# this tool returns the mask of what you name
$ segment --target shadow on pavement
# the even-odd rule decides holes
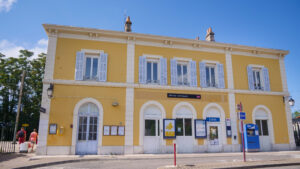
[[[27,156],[25,154],[13,153],[2,153],[4,154],[0,154],[0,162],[2,162],[17,158]]]
[[[233,167],[217,168],[220,169],[230,169],[228,168],[233,169],[248,169],[259,168],[263,168],[278,167],[294,166],[296,166],[300,165],[300,162],[295,162],[297,163],[290,163],[274,164],[264,164],[260,165],[244,166]]]

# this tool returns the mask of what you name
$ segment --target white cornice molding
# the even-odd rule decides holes
[[[131,40],[136,41],[155,42],[159,42],[163,44],[167,47],[172,47],[173,49],[177,45],[183,44],[190,47],[192,49],[200,49],[205,46],[209,48],[218,49],[223,49],[223,51],[229,49],[233,51],[233,52],[241,50],[244,51],[251,51],[246,53],[259,56],[262,53],[270,53],[270,55],[280,57],[288,54],[290,52],[286,50],[271,49],[267,48],[254,47],[241,45],[216,42],[210,42],[202,40],[185,39],[181,38],[170,37],[153,35],[144,34],[128,32],[113,31],[97,29],[89,28],[74,27],[70,26],[65,26],[49,24],[42,24],[49,37],[52,29],[59,33],[57,34],[65,33],[74,35],[79,34],[86,36],[91,40],[98,39],[105,40],[106,36],[110,39],[118,39],[122,41]]]
[[[193,87],[183,86],[165,86],[159,85],[143,84],[123,83],[108,82],[88,81],[84,81],[66,80],[54,79],[56,80],[44,79],[43,82],[45,84],[49,84],[51,83],[63,85],[73,85],[78,86],[76,85],[87,86],[93,86],[106,87],[127,88],[132,88],[153,89],[173,90],[184,91],[191,91],[208,92],[227,93],[244,94],[265,95],[273,95],[284,96],[289,95],[289,92],[276,92],[256,91],[244,90],[232,89],[228,89],[208,88]]]

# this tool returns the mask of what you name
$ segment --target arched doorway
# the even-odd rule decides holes
[[[258,126],[259,134],[260,150],[263,151],[268,151],[272,150],[272,144],[274,143],[273,136],[273,128],[271,112],[270,113],[269,109],[264,106],[258,106],[254,109],[253,114],[253,123],[257,125]]]
[[[225,114],[221,106],[217,104],[213,103],[209,103],[204,109],[203,113],[203,118],[206,119],[207,134],[207,138],[205,142],[206,143],[208,152],[221,152],[223,149],[223,145],[227,144],[226,137],[225,118]]]
[[[194,108],[190,103],[182,102],[177,104],[174,108],[173,112],[173,116],[176,120],[175,124],[176,128],[176,143],[178,147],[178,153],[193,153],[195,148],[196,142],[194,134],[194,119],[196,119],[196,112]]]
[[[96,105],[92,103],[86,103],[81,106],[80,107],[78,113],[77,129],[76,148],[76,154],[84,155],[87,154],[97,154],[98,152],[98,141],[99,115],[99,111]]]

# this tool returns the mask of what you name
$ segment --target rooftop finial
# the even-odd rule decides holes
[[[214,34],[214,32],[212,32],[212,28],[210,26],[207,30],[206,39],[205,37],[206,41],[215,41]]]
[[[125,26],[125,32],[131,32],[132,31],[131,28],[132,22],[130,21],[130,17],[129,15],[126,19]]]

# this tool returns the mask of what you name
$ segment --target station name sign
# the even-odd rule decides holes
[[[167,93],[167,97],[170,98],[181,98],[196,99],[201,99],[201,95],[191,94],[185,94],[171,93]]]

